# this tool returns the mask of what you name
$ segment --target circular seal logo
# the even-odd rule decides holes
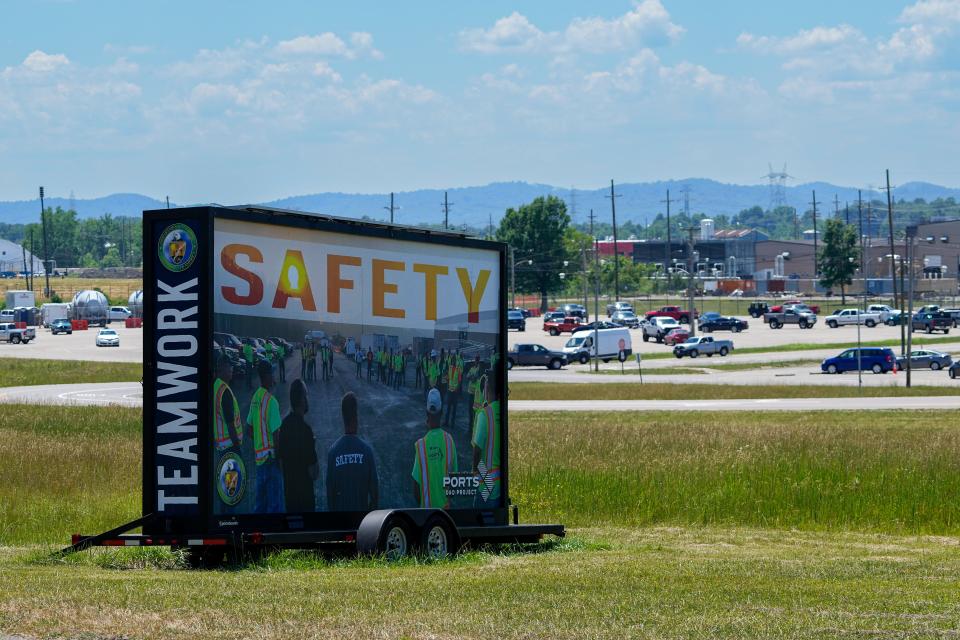
[[[226,504],[230,506],[236,505],[243,497],[247,478],[243,461],[236,453],[231,452],[224,455],[217,464],[217,492],[221,500]]]
[[[160,236],[158,248],[158,254],[161,262],[166,269],[173,272],[180,272],[189,268],[193,263],[197,253],[197,239],[192,229],[184,223],[176,223],[167,227]]]

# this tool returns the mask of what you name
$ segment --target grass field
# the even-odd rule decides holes
[[[0,513],[0,630],[44,636],[202,638],[221,636],[272,638],[357,637],[578,638],[941,637],[960,628],[960,552],[960,429],[937,414],[921,412],[725,414],[721,422],[711,413],[593,414],[526,414],[511,417],[512,496],[524,521],[561,521],[574,529],[571,539],[522,552],[474,551],[451,561],[426,563],[324,558],[294,551],[223,571],[185,571],[179,557],[167,551],[98,551],[59,561],[44,560],[43,550],[65,542],[71,531],[100,531],[139,513],[139,410],[5,406],[0,411]]]
[[[641,386],[635,369],[629,383],[595,383],[559,384],[532,382],[510,382],[510,400],[705,400],[728,399],[804,398],[878,397],[917,396],[945,396],[960,395],[960,387],[916,386],[909,388],[901,386],[862,387],[811,385],[723,385],[684,382],[683,384],[645,382]],[[645,374],[659,373],[659,369],[650,369]],[[617,370],[614,376],[622,376]]]
[[[93,382],[107,382],[138,381],[142,376],[142,365],[138,363],[95,362],[68,360],[54,360],[7,358],[0,358],[0,387],[52,384],[59,384]]]

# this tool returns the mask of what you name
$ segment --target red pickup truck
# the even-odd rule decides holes
[[[648,311],[645,315],[646,321],[656,317],[670,317],[681,323],[685,323],[689,324],[691,316],[695,319],[699,317],[699,313],[695,310],[692,312],[684,310],[677,306],[664,306],[657,310]]]
[[[544,321],[543,325],[543,329],[553,336],[557,336],[564,332],[571,333],[578,327],[581,325],[581,320],[576,317],[565,317],[561,319]]]

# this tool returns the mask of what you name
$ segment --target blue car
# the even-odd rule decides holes
[[[875,347],[858,348],[848,349],[836,356],[824,360],[821,365],[822,372],[833,374],[837,374],[849,371],[857,371],[859,361],[860,370],[871,371],[876,374],[886,373],[894,370],[896,366],[896,357],[892,349]],[[858,350],[860,354],[858,359]]]

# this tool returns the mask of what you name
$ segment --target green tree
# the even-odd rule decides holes
[[[841,287],[842,303],[845,304],[845,286],[852,284],[852,278],[859,262],[860,253],[857,244],[857,235],[853,225],[847,225],[839,219],[828,219],[824,226],[822,247],[817,256],[817,269],[820,275],[820,284],[827,289],[831,289],[837,286]]]
[[[564,288],[559,274],[565,270],[564,261],[568,260],[567,248],[564,241],[570,221],[564,201],[556,196],[537,197],[529,204],[507,210],[496,232],[497,239],[509,244],[512,249],[511,259],[515,265],[515,286],[518,290],[539,292],[541,299],[541,311],[546,311],[549,294]]]

